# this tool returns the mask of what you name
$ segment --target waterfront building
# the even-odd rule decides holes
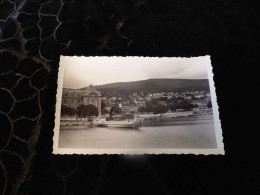
[[[199,99],[200,98],[204,98],[204,95],[200,94],[196,95],[194,97]]]
[[[139,106],[135,105],[123,105],[122,108],[122,112],[125,113],[129,113],[127,112],[132,113],[136,113],[138,110]]]
[[[62,94],[62,105],[66,107],[76,108],[80,105],[82,104],[85,105],[94,105],[98,110],[100,116],[101,114],[101,94],[100,92],[96,90],[94,86],[90,85],[86,90],[82,89],[72,89],[64,88]]]
[[[192,104],[197,105],[199,109],[207,109],[208,108],[207,103],[208,105],[208,101],[206,100],[194,100],[193,99]]]

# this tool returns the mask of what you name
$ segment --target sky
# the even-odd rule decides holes
[[[209,56],[196,57],[190,58],[169,58],[165,57],[161,58],[155,57],[93,57],[61,56],[60,65],[64,67],[64,88],[72,88],[76,89],[90,85],[99,85],[117,82],[125,82],[143,80],[155,78],[168,78],[191,79],[208,79],[208,68],[211,64]]]

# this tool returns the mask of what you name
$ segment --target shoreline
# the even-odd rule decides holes
[[[180,125],[184,123],[189,123],[208,120],[214,119],[212,114],[210,115],[193,115],[187,116],[171,117],[165,118],[167,117],[157,118],[151,118],[144,119],[142,124],[139,127],[163,126],[174,125]],[[79,125],[60,125],[60,130],[69,130],[88,129],[94,129],[97,127],[90,122],[87,123]],[[110,128],[108,127],[103,127],[106,128]]]
[[[193,116],[211,115],[213,114],[211,113],[207,113],[201,114],[195,113],[192,111],[186,111],[182,112],[174,112],[159,114],[151,114],[147,113],[143,114],[133,114],[139,117],[144,119],[159,118],[171,118],[176,117]],[[87,118],[82,118],[75,116],[61,116],[60,118],[61,122],[62,120],[79,121],[85,121],[86,119]],[[101,117],[105,117],[107,115],[101,115]]]

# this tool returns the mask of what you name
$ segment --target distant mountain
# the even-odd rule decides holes
[[[110,89],[117,90],[136,90],[138,91],[143,90],[147,91],[148,90],[152,90],[152,91],[156,90],[158,91],[165,90],[170,91],[168,90],[185,89],[209,89],[209,83],[207,79],[147,79],[149,80],[144,80],[128,82],[122,82],[112,83],[101,85],[94,86],[98,89],[102,91],[104,90],[106,91]],[[82,89],[86,89],[88,87],[86,87]]]

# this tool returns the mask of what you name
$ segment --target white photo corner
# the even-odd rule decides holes
[[[221,125],[219,117],[218,107],[213,78],[210,56],[205,56],[188,58],[170,57],[93,57],[61,56],[59,69],[53,145],[53,154],[202,154],[206,155],[213,154],[224,154],[224,148]]]

